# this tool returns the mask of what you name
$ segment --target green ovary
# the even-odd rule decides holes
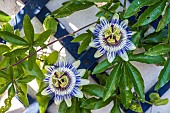
[[[108,28],[104,31],[104,36],[106,40],[108,43],[113,45],[120,41],[121,37],[121,33],[119,29],[115,27],[114,26],[113,31],[112,33],[112,28],[110,27]]]
[[[64,88],[68,86],[69,84],[69,80],[68,75],[67,75],[62,72],[55,72],[52,78],[53,85],[57,88]]]

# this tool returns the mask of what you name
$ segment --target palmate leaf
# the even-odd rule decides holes
[[[129,108],[133,97],[133,95],[131,91],[132,87],[132,82],[130,76],[130,72],[129,74],[127,66],[123,65],[122,77],[121,77],[119,85],[120,85],[120,91],[121,101],[124,107],[127,109]]]
[[[133,85],[136,93],[137,93],[139,97],[142,101],[143,103],[145,100],[144,86],[144,82],[142,77],[140,73],[131,63],[127,62],[126,63],[127,67],[131,78],[132,80]]]
[[[157,27],[156,32],[157,32],[163,29],[170,21],[170,5],[167,6],[169,7],[166,7],[165,13],[159,23]]]
[[[160,1],[161,0],[134,0],[130,5],[125,13],[124,18],[127,18],[135,14],[140,11],[140,7],[141,8],[144,6],[149,6],[154,4]]]
[[[132,26],[135,26],[133,27],[140,26],[148,24],[153,21],[161,15],[164,9],[166,4],[166,0],[162,0],[160,1],[152,6],[151,6],[141,14],[136,24]]]
[[[106,83],[106,88],[104,92],[103,99],[105,101],[113,94],[117,87],[119,83],[121,76],[121,65],[123,64],[120,63],[118,64],[117,64],[111,72],[109,77],[107,78]]]
[[[63,6],[51,13],[51,15],[55,17],[56,18],[62,18],[70,15],[77,11],[81,10],[86,9],[94,5],[95,4],[91,2],[87,2],[75,1],[70,1],[66,3],[63,5]]]

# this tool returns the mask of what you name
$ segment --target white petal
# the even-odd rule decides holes
[[[62,102],[62,101],[55,98],[54,101],[57,106]]]
[[[72,65],[76,68],[78,68],[80,64],[80,60],[76,60],[78,61],[75,61]]]
[[[89,84],[91,82],[89,80],[85,79],[81,79],[81,81],[80,86]]]
[[[104,54],[101,53],[97,50],[95,54],[94,55],[95,58],[98,58],[102,56]]]
[[[89,44],[90,47],[97,48],[95,45],[95,42],[93,41],[92,40]]]
[[[93,34],[95,29],[95,28],[91,26],[89,29]]]
[[[43,95],[49,95],[49,93],[47,93],[46,88],[40,93]]]
[[[55,66],[45,66],[45,69],[48,71],[52,72],[53,71],[53,67]]]
[[[116,13],[115,13],[112,18],[116,20],[116,19],[119,20],[119,15]]]
[[[65,99],[65,101],[68,107],[72,107],[70,106],[72,105],[71,98],[67,99]]]
[[[100,22],[101,24],[100,25],[104,26],[108,24],[109,23],[106,18],[102,16],[101,18],[100,16]]]
[[[115,58],[115,56],[116,56],[114,52],[110,53],[112,52],[108,52],[107,54],[107,58],[110,64],[111,63],[112,63]]]
[[[80,71],[79,76],[83,77],[86,71],[86,69],[78,69],[79,73]]]
[[[135,50],[136,48],[136,46],[130,41],[129,40],[129,45],[125,47],[129,48],[127,49],[130,50]]]
[[[127,53],[124,51],[125,52],[119,55],[124,61],[128,61],[129,59]]]
[[[127,19],[123,21],[122,21],[120,25],[126,24],[127,26],[128,24],[128,20]]]
[[[83,98],[83,94],[82,91],[81,91],[78,89],[75,95],[75,96],[79,98]]]

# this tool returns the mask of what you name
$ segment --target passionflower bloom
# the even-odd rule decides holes
[[[130,41],[133,34],[133,33],[128,27],[128,20],[124,20],[124,21],[119,20],[119,16],[118,14],[114,14],[114,15],[110,20],[110,22],[109,22],[103,17],[100,18],[100,24],[98,24],[93,28],[90,29],[93,33],[96,38],[92,41],[91,42],[89,45],[90,46],[98,49],[95,54],[94,57],[97,58],[105,54],[106,54],[109,62],[111,63],[118,54],[123,60],[128,61],[128,56],[126,52],[128,50],[132,50],[136,49],[135,45]]]
[[[63,60],[59,61],[54,65],[48,68],[48,72],[45,79],[44,78],[44,82],[48,84],[48,86],[40,93],[43,95],[48,95],[54,93],[55,95],[54,101],[56,105],[59,105],[64,99],[66,103],[69,108],[71,105],[71,98],[75,96],[75,97],[82,98],[83,98],[83,94],[81,90],[80,91],[80,86],[89,84],[89,80],[83,79],[81,78],[85,73],[86,70],[84,69],[76,69],[79,67],[80,63],[80,61],[79,60],[75,62],[72,64],[67,62]]]

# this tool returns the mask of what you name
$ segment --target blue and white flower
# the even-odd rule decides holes
[[[44,82],[48,84],[48,86],[40,93],[43,95],[48,95],[54,93],[55,95],[54,101],[56,105],[59,105],[64,99],[66,103],[69,108],[71,105],[71,98],[75,96],[75,97],[82,98],[83,98],[83,94],[81,90],[80,91],[80,86],[89,84],[89,80],[83,79],[81,78],[85,73],[86,70],[84,69],[76,69],[79,67],[80,63],[80,61],[79,60],[75,62],[72,64],[67,62],[63,60],[59,61],[54,65],[48,68],[48,72],[45,79],[44,78]]]
[[[128,50],[132,50],[136,49],[135,45],[130,41],[132,36],[134,32],[130,31],[130,30],[128,27],[128,20],[124,20],[124,21],[119,20],[119,16],[118,14],[114,14],[114,15],[110,20],[110,22],[109,22],[103,17],[100,18],[100,24],[98,24],[93,28],[90,29],[93,33],[96,38],[88,45],[90,46],[98,49],[95,54],[94,57],[97,58],[105,54],[107,55],[108,61],[111,63],[113,61],[117,54],[123,59],[123,60],[128,61],[128,56],[126,52]]]

